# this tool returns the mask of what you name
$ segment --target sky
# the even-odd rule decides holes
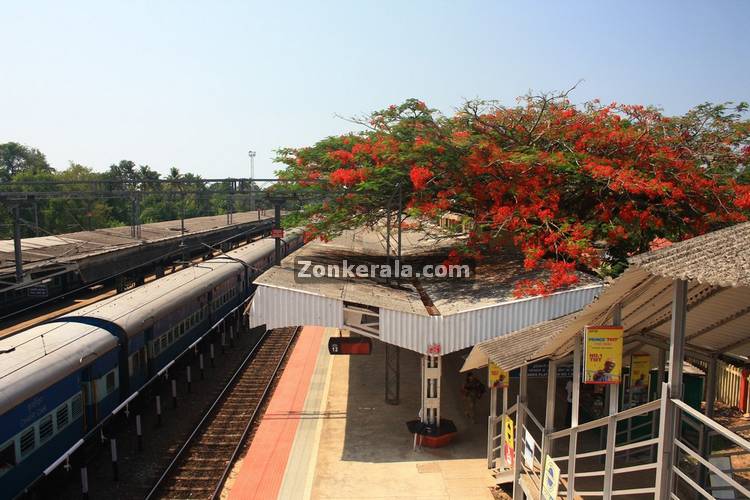
[[[100,171],[125,158],[166,173],[171,166],[209,178],[249,176],[248,149],[256,150],[256,178],[269,177],[281,166],[273,163],[274,149],[309,145],[325,137],[355,129],[344,117],[359,116],[415,96],[448,115],[469,98],[497,99],[508,105],[527,92],[564,90],[583,80],[571,96],[576,103],[592,99],[661,106],[668,114],[681,114],[699,103],[750,100],[750,29],[750,2],[740,1],[472,1],[325,1],[286,2],[218,1],[45,2],[0,0],[1,23],[0,34],[0,142],[15,141],[40,149],[54,168],[63,169],[72,161]]]

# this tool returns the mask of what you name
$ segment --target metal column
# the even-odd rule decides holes
[[[281,229],[281,201],[274,201],[274,229],[278,230]],[[275,239],[275,265],[279,266],[281,262],[281,239],[277,237]]]
[[[672,480],[672,469],[674,458],[674,441],[677,435],[679,413],[674,405],[670,403],[669,399],[682,399],[682,393],[685,332],[687,305],[687,282],[683,280],[674,280],[673,287],[672,316],[670,334],[670,348],[668,386],[666,393],[666,401],[662,401],[662,408],[659,450],[660,465],[657,471],[657,499],[667,499],[671,498]]]
[[[577,449],[577,442],[578,434],[576,429],[578,425],[579,414],[582,354],[581,336],[579,333],[574,340],[573,365],[572,394],[571,417],[571,433],[569,443],[569,451],[567,475],[568,475],[567,494],[567,500],[574,500],[575,484],[575,469]]]
[[[527,400],[527,365],[523,365],[520,369],[519,392],[517,400],[517,419],[515,427],[515,452],[514,469],[513,500],[523,500],[524,496],[523,490],[520,484],[521,464],[524,446],[523,440],[525,421],[525,407]]]
[[[386,343],[385,370],[385,403],[397,406],[400,402],[400,350],[398,346]]]
[[[21,283],[23,279],[23,263],[22,259],[21,236],[20,207],[19,204],[12,207],[13,217],[13,227],[14,249],[15,270],[16,282]]]

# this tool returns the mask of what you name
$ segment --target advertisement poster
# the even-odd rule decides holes
[[[585,350],[584,357],[585,363],[584,384],[617,384],[621,383],[623,340],[623,326],[586,326],[585,331]]]
[[[506,463],[509,467],[513,465],[515,456],[514,451],[514,422],[510,417],[506,415],[504,421],[504,455]]]
[[[559,483],[560,479],[560,469],[548,454],[545,459],[541,499],[546,500],[556,500],[558,496]]]
[[[509,384],[509,374],[498,366],[491,362],[489,362],[489,384],[490,388],[496,388],[500,389],[507,388]]]
[[[634,353],[631,357],[631,364],[630,368],[631,372],[630,385],[630,400],[631,406],[641,405],[648,402],[651,362],[649,353]]]

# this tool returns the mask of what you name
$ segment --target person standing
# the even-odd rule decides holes
[[[565,420],[565,424],[566,428],[570,428],[572,421],[572,412],[573,390],[573,383],[572,379],[568,380],[565,387],[567,399],[567,408]]]
[[[469,418],[475,423],[477,423],[476,416],[476,410],[477,402],[482,396],[485,391],[485,386],[471,372],[467,374],[466,380],[461,390],[464,403],[464,415]]]

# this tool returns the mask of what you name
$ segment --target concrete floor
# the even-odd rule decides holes
[[[476,424],[464,418],[460,392],[464,377],[457,372],[463,361],[461,355],[453,354],[443,358],[442,417],[452,419],[458,428],[458,434],[452,444],[442,449],[412,449],[413,439],[406,427],[405,422],[416,418],[420,405],[420,358],[416,353],[401,349],[401,403],[395,407],[384,402],[384,345],[374,341],[372,356],[336,356],[331,360],[329,380],[315,462],[310,498],[317,499],[429,498],[434,499],[492,499],[489,487],[495,483],[486,466],[486,421],[489,410],[489,397],[485,396],[479,406]]]

